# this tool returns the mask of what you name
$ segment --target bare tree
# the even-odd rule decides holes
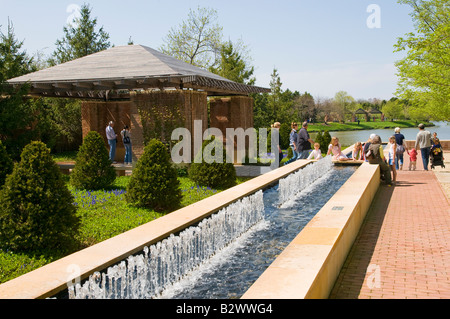
[[[190,10],[187,20],[182,22],[177,28],[172,28],[164,39],[165,44],[159,49],[164,53],[196,66],[202,67],[207,69],[216,65],[220,56],[222,33],[223,28],[216,23],[217,17],[217,11],[213,9],[197,7],[197,11]]]

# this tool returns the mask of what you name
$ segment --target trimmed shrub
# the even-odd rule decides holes
[[[0,140],[0,188],[3,186],[6,180],[7,175],[11,174],[11,173],[13,169],[13,162],[9,156],[7,152],[6,148],[2,143]]]
[[[25,147],[21,155],[21,160],[14,168],[13,172],[7,177],[6,182],[0,193],[0,248],[18,251],[34,251],[47,249],[70,250],[76,246],[74,239],[79,229],[79,218],[76,214],[76,209],[73,203],[73,198],[65,183],[58,167],[50,155],[50,151],[43,142],[33,142]]]
[[[144,153],[138,161],[129,182],[125,197],[128,203],[138,207],[142,207],[152,209],[159,212],[169,211],[179,207],[181,202],[182,196],[176,168],[172,166],[170,159],[170,155],[164,144],[156,139],[152,139],[144,149]]]
[[[200,186],[204,186],[221,189],[231,187],[236,185],[236,172],[233,163],[227,163],[226,159],[227,157],[226,152],[226,148],[219,144],[223,143],[213,138],[212,140],[203,142],[202,149],[202,153],[197,154],[196,158],[197,160],[192,163],[189,170],[189,177]],[[223,155],[214,153],[218,150],[222,150]],[[199,158],[203,154],[201,164]],[[221,161],[217,161],[216,157],[221,159]]]
[[[77,154],[75,166],[70,177],[70,182],[76,189],[97,190],[107,188],[113,185],[116,178],[115,168],[113,168],[103,139],[99,133],[91,130],[86,136]]]
[[[326,155],[326,153],[328,149],[328,144],[324,143],[323,136],[323,135],[322,131],[318,131],[316,136],[314,140],[315,142],[320,144],[320,149],[323,155],[324,151]],[[313,144],[312,147],[314,148]]]
[[[325,150],[321,152],[323,152],[327,153],[330,142],[331,144],[331,139],[332,139],[330,134],[329,131],[325,131],[323,135],[322,139],[325,149]]]

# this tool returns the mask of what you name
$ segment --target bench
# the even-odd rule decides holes
[[[126,175],[126,171],[131,171],[133,170],[133,166],[131,165],[117,164],[112,164],[116,172],[117,176],[124,176]],[[67,162],[63,163],[57,163],[62,173],[66,175],[70,175],[71,172],[75,166],[75,162]]]

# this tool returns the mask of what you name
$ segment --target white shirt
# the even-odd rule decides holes
[[[306,159],[318,159],[322,158],[321,150],[316,150],[314,149],[310,154],[308,158]]]
[[[112,126],[108,125],[106,129],[106,136],[108,140],[115,140],[117,137]]]

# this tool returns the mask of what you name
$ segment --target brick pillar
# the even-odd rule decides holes
[[[82,126],[83,138],[91,131],[97,131],[105,139],[105,146],[109,152],[109,147],[106,136],[106,127],[110,121],[114,121],[115,125],[114,129],[118,136],[117,148],[115,160],[119,162],[123,162],[125,152],[120,132],[125,125],[131,127],[130,112],[131,102],[113,102],[84,101],[81,108],[82,116]]]
[[[220,129],[225,140],[227,128],[241,128],[245,130],[253,127],[254,122],[253,119],[253,108],[254,102],[252,98],[247,96],[235,96],[227,98],[214,98],[210,99],[210,126]],[[235,163],[237,159],[236,156],[237,155],[236,150],[237,146],[234,140],[235,150]],[[246,141],[246,150],[248,150],[248,138]]]
[[[193,151],[194,125],[194,120],[202,120],[202,132],[207,129],[208,122],[207,95],[205,92],[201,92],[188,90],[165,90],[161,91],[131,92],[131,109],[130,113],[133,141],[133,154],[138,158],[142,155],[144,146],[150,139],[155,138],[169,144],[172,132],[175,128],[182,127],[186,128],[191,132],[192,148]]]

